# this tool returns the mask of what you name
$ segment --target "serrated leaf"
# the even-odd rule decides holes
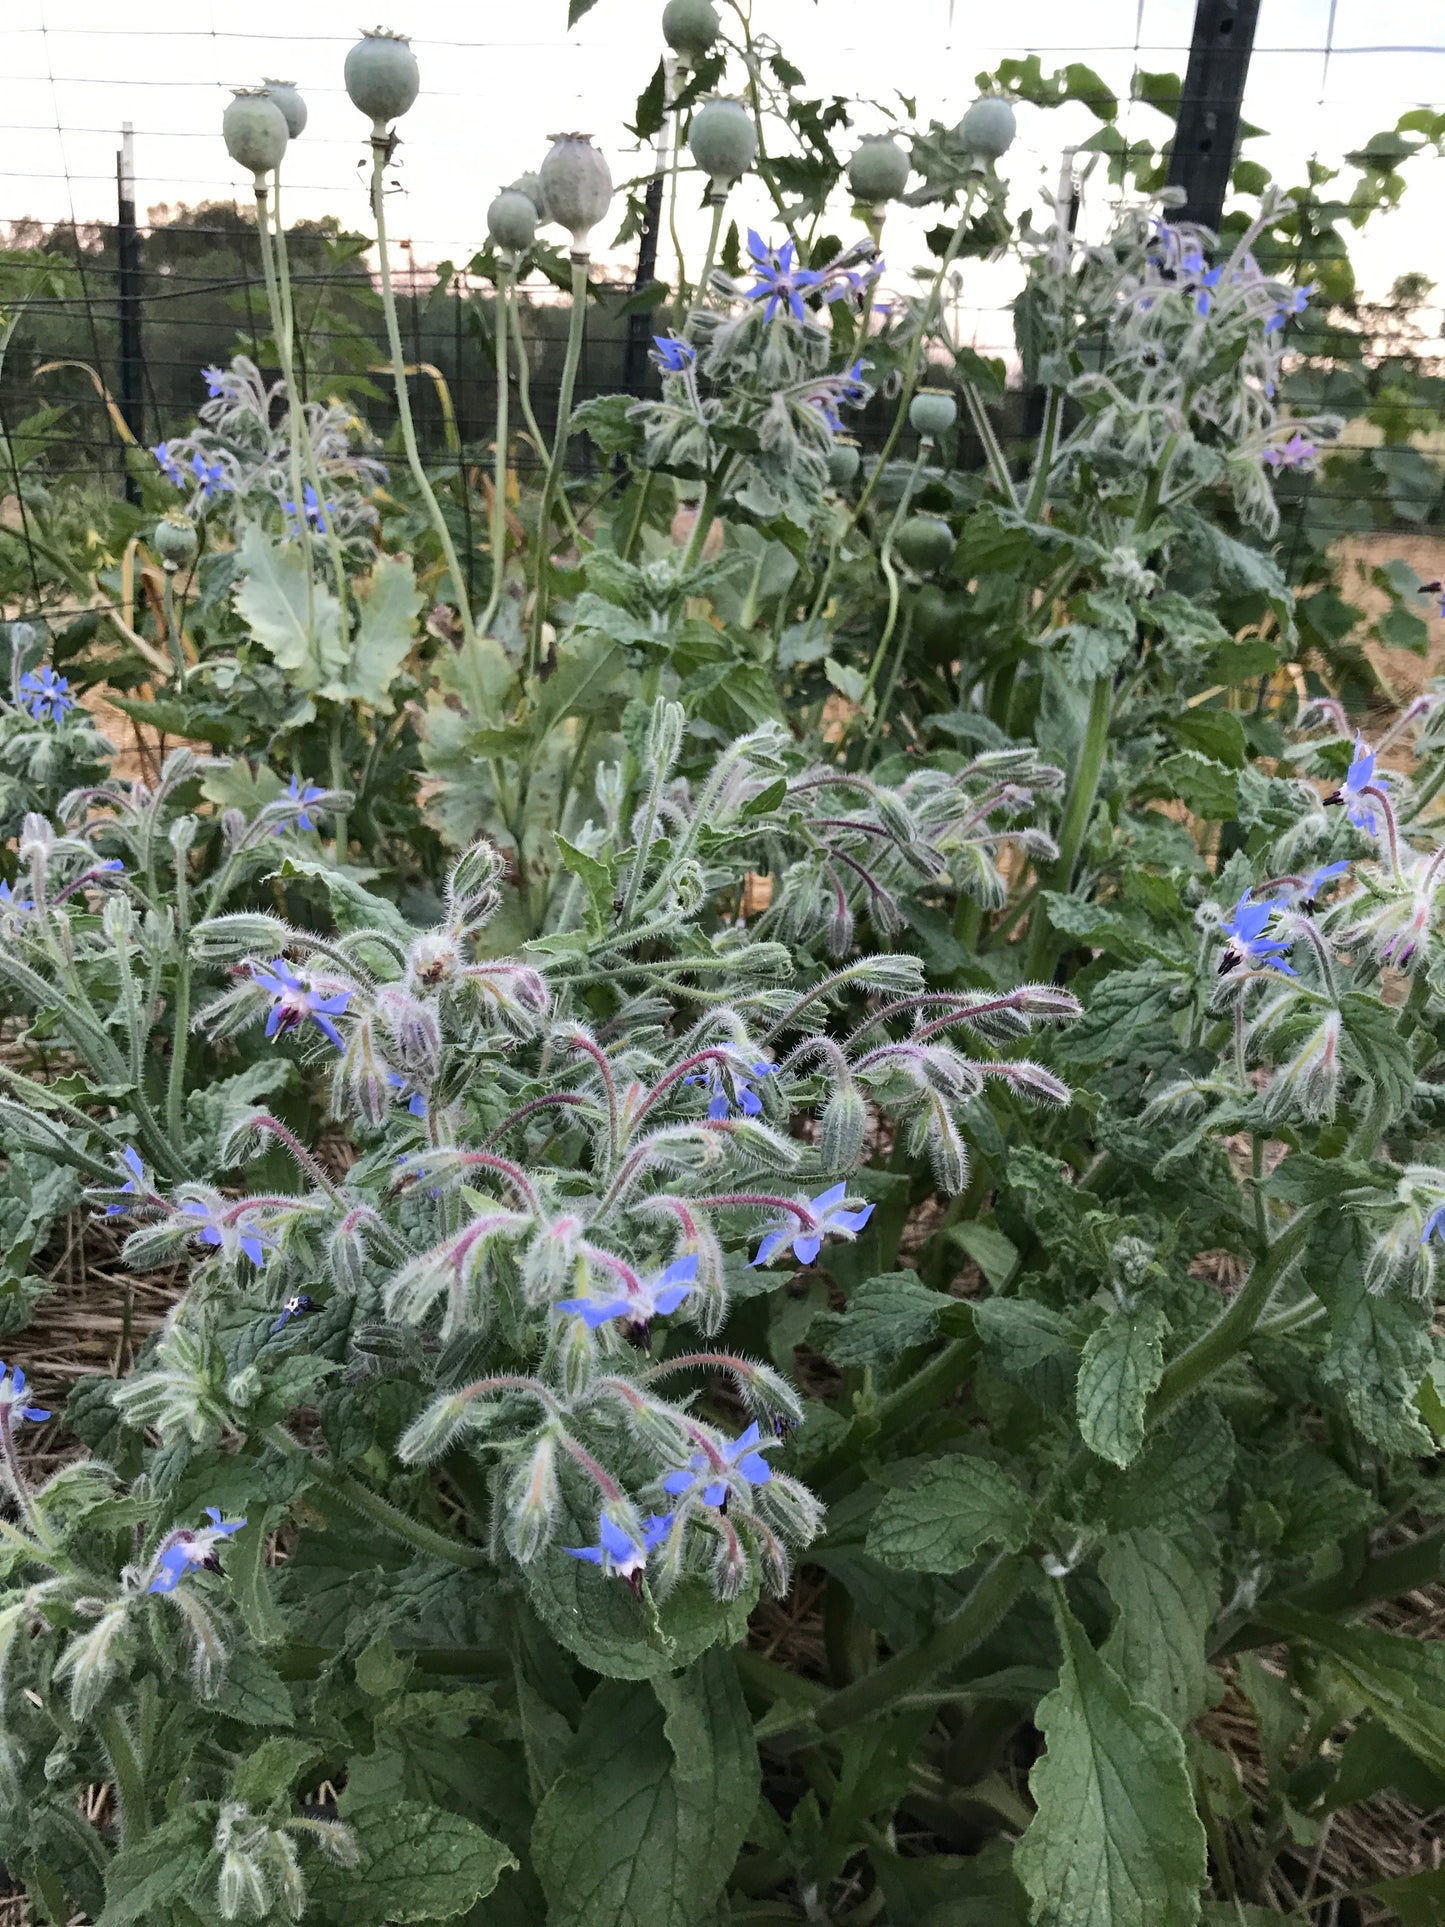
[[[1113,1312],[1088,1339],[1081,1358],[1076,1385],[1077,1417],[1083,1440],[1092,1452],[1122,1468],[1133,1462],[1143,1443],[1146,1405],[1163,1372],[1163,1339],[1167,1324],[1157,1306],[1147,1305],[1132,1313]]]
[[[287,1736],[276,1736],[266,1740],[237,1764],[232,1774],[231,1797],[259,1809],[263,1809],[289,1792],[302,1772],[316,1763],[325,1749],[319,1742]]]
[[[342,687],[335,693],[371,704],[382,714],[392,714],[391,685],[413,645],[416,620],[425,598],[416,584],[411,557],[382,555],[377,558],[368,580],[356,585],[359,618]]]
[[[1143,1529],[1111,1539],[1100,1556],[1099,1571],[1118,1611],[1115,1626],[1101,1652],[1133,1696],[1184,1727],[1208,1705],[1213,1676],[1206,1657],[1205,1636],[1219,1606],[1219,1555],[1212,1537],[1201,1531],[1173,1538],[1153,1529]]]
[[[1194,814],[1216,821],[1231,821],[1238,812],[1238,796],[1236,778],[1232,771],[1210,758],[1193,751],[1182,751],[1163,760],[1157,767],[1157,776],[1168,794],[1176,795]]]
[[[1215,1404],[1197,1398],[1151,1437],[1128,1471],[1101,1469],[1100,1492],[1102,1514],[1116,1530],[1155,1526],[1166,1532],[1190,1528],[1209,1511],[1229,1480],[1235,1457],[1234,1435]]]
[[[395,905],[369,891],[353,877],[320,858],[313,858],[297,852],[289,852],[279,870],[269,874],[283,878],[300,877],[319,882],[325,890],[338,931],[343,934],[354,934],[368,929],[379,928],[406,945],[416,937],[418,931],[407,922]]]
[[[751,1723],[731,1659],[715,1651],[685,1672],[648,1685],[604,1681],[589,1699],[565,1768],[541,1802],[531,1839],[531,1859],[548,1900],[548,1927],[692,1927],[710,1919],[757,1807],[759,1775]]]
[[[310,1901],[353,1927],[383,1927],[383,1923],[455,1919],[492,1892],[503,1873],[519,1863],[503,1844],[467,1818],[407,1799],[349,1812],[347,1818],[356,1835],[361,1859],[356,1868],[340,1868],[329,1862],[314,1863],[307,1877]]]
[[[1431,1310],[1428,1300],[1370,1292],[1364,1280],[1369,1238],[1367,1225],[1354,1216],[1331,1213],[1321,1223],[1311,1241],[1304,1274],[1329,1311],[1329,1340],[1320,1367],[1321,1379],[1338,1393],[1351,1422],[1366,1439],[1385,1450],[1414,1455],[1432,1448],[1429,1432],[1418,1414],[1417,1392],[1434,1356],[1429,1330]]]
[[[1013,1376],[1026,1372],[1048,1360],[1071,1352],[1069,1323],[1064,1316],[1052,1308],[1032,1300],[1019,1298],[988,1298],[974,1303],[974,1324],[991,1362],[1006,1375]]]
[[[1048,1744],[1029,1777],[1038,1812],[1015,1850],[1015,1869],[1030,1895],[1036,1927],[1187,1927],[1198,1919],[1201,1888],[1206,1876],[1206,1841],[1195,1807],[1181,1734],[1162,1714],[1132,1697],[1118,1676],[1092,1646],[1066,1606],[1058,1604],[1061,1651],[1059,1686],[1040,1703],[1035,1719]]]
[[[244,525],[238,547],[238,563],[244,578],[235,593],[235,608],[255,638],[301,690],[316,691],[342,677],[345,667],[340,606],[333,592],[312,579],[308,603],[308,571],[301,544],[278,545],[257,524]]]
[[[276,1669],[249,1647],[243,1645],[237,1649],[227,1666],[220,1689],[208,1703],[210,1710],[249,1725],[289,1727],[295,1716],[289,1688]]]
[[[886,1492],[873,1515],[866,1542],[867,1554],[888,1565],[906,1570],[950,1575],[970,1566],[982,1547],[993,1544],[1014,1552],[1026,1543],[1032,1527],[1032,1507],[1027,1494],[1011,1474],[991,1461],[955,1455],[924,1467],[906,1486]]]
[[[1373,1089],[1382,1127],[1399,1117],[1412,1101],[1415,1088],[1415,1067],[1408,1041],[1401,1033],[1396,1013],[1389,1010],[1375,998],[1348,992],[1339,1002],[1346,1040],[1356,1068]]]
[[[106,1905],[95,1927],[127,1927],[130,1922],[153,1923],[169,1903],[184,1896],[196,1898],[204,1868],[210,1855],[216,1808],[198,1803],[184,1806],[137,1839],[126,1842],[107,1864],[105,1875]]]
[[[567,869],[583,883],[589,907],[588,922],[594,933],[601,935],[612,923],[616,893],[612,866],[576,846],[558,832],[555,839],[560,855]]]
[[[931,1337],[943,1309],[953,1301],[922,1284],[914,1272],[891,1272],[866,1280],[851,1296],[844,1313],[823,1312],[815,1316],[809,1328],[809,1341],[834,1363],[844,1367],[883,1363]]]

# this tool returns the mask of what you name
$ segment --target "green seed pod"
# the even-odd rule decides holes
[[[909,409],[909,421],[916,433],[927,438],[936,439],[951,431],[957,419],[957,404],[953,396],[944,390],[925,388],[914,394]]]
[[[535,171],[530,171],[511,183],[508,191],[513,191],[523,194],[532,204],[539,222],[548,220],[548,214],[540,174]]]
[[[669,0],[662,14],[662,32],[665,42],[687,63],[694,66],[711,50],[721,31],[720,18],[709,0]]]
[[[380,129],[407,112],[417,98],[420,84],[419,66],[406,36],[378,28],[367,33],[348,52],[344,66],[344,84],[352,103]]]
[[[262,89],[237,90],[223,114],[222,133],[228,152],[234,161],[259,177],[278,166],[285,152],[289,137],[286,119],[278,105]]]
[[[965,113],[956,131],[962,145],[968,152],[989,159],[997,159],[1005,153],[1014,141],[1017,131],[1015,114],[1009,102],[999,97],[984,97],[975,102]]]
[[[171,512],[157,524],[152,537],[152,544],[167,570],[174,570],[185,566],[195,557],[198,545],[196,529],[190,518],[177,512]]]
[[[532,246],[537,222],[537,209],[529,197],[518,189],[503,189],[488,206],[486,219],[489,235],[497,248],[516,254],[524,253]]]
[[[757,150],[757,136],[752,117],[738,100],[718,97],[706,101],[693,116],[689,136],[689,147],[695,161],[711,177],[713,194],[722,194],[752,166]]]
[[[613,184],[606,160],[586,134],[570,133],[554,137],[554,143],[542,164],[540,179],[548,217],[571,233],[574,253],[585,255],[590,232],[605,215],[612,199]]]
[[[307,124],[308,112],[305,102],[294,82],[266,77],[263,83],[266,94],[276,103],[287,123],[289,138],[293,140],[299,137]]]
[[[861,461],[861,451],[857,443],[850,438],[836,437],[828,456],[828,479],[835,488],[846,488],[857,476]]]
[[[913,515],[906,519],[897,533],[894,545],[899,556],[913,570],[920,575],[935,574],[946,566],[954,553],[954,537],[948,524],[939,518],[925,515]]]
[[[892,136],[866,136],[849,163],[848,172],[849,185],[857,202],[869,208],[899,198],[906,186],[911,168],[910,158]]]

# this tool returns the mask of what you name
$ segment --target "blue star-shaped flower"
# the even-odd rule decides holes
[[[428,1112],[427,1099],[423,1092],[413,1089],[407,1079],[400,1072],[388,1071],[387,1080],[388,1086],[401,1092],[411,1091],[408,1100],[408,1110],[413,1117],[424,1119]]]
[[[338,1050],[345,1050],[344,1041],[331,1019],[347,1010],[350,994],[347,990],[326,996],[308,986],[281,957],[268,966],[252,964],[250,970],[254,981],[274,999],[266,1020],[265,1035],[273,1038],[281,1031],[295,1028],[309,1018]]]
[[[271,1329],[271,1335],[278,1335],[290,1321],[305,1314],[312,1307],[312,1301],[308,1294],[294,1294],[284,1304]]]
[[[651,1514],[643,1525],[643,1537],[640,1543],[603,1511],[599,1517],[599,1543],[594,1546],[562,1549],[569,1555],[581,1561],[599,1566],[604,1573],[613,1574],[632,1584],[645,1568],[649,1554],[664,1540],[672,1525],[673,1514]]]
[[[219,1247],[227,1244],[227,1231],[230,1230],[243,1254],[258,1268],[265,1264],[267,1251],[274,1242],[263,1233],[246,1227],[243,1222],[239,1229],[223,1225],[212,1207],[199,1198],[183,1201],[182,1209],[186,1214],[204,1220],[195,1233],[203,1244]]]
[[[637,1293],[624,1292],[609,1300],[581,1297],[558,1301],[557,1310],[581,1318],[590,1331],[613,1319],[621,1319],[644,1333],[652,1317],[673,1313],[694,1288],[698,1259],[694,1252],[676,1260],[650,1281],[643,1281]]]
[[[60,720],[75,704],[75,699],[70,695],[68,679],[57,674],[51,665],[45,664],[38,669],[26,671],[19,680],[18,689],[22,704],[36,722],[52,722]]]
[[[673,334],[653,338],[653,359],[665,373],[681,373],[691,366],[697,357],[695,347]]]
[[[219,493],[230,492],[231,485],[226,478],[224,467],[218,462],[208,464],[200,452],[196,451],[192,455],[191,466],[196,479],[202,490],[205,501],[210,502]]]
[[[719,1469],[708,1453],[700,1451],[691,1455],[688,1468],[675,1471],[664,1480],[664,1489],[673,1496],[693,1491],[701,1484],[703,1502],[710,1506],[721,1506],[727,1497],[729,1486],[727,1475],[719,1476]],[[757,1448],[760,1440],[759,1425],[754,1421],[732,1445],[723,1447],[720,1453],[728,1472],[751,1486],[765,1484],[771,1479],[771,1469]],[[765,1441],[764,1449],[776,1441]]]
[[[808,319],[802,296],[806,290],[816,287],[824,279],[820,272],[793,266],[797,247],[791,238],[776,252],[768,247],[754,229],[748,231],[748,247],[758,279],[754,286],[745,291],[749,300],[766,297],[765,321],[772,320],[781,306],[787,306],[794,319],[800,322]]]
[[[17,895],[8,882],[0,880],[0,910],[8,910],[20,913],[27,913],[34,910],[34,900]]]
[[[1348,872],[1350,866],[1347,860],[1340,860],[1320,867],[1306,878],[1299,891],[1300,906],[1305,909],[1313,908],[1329,883]]]
[[[47,1421],[53,1415],[48,1410],[27,1405],[24,1401],[27,1381],[25,1372],[19,1367],[7,1368],[5,1361],[0,1360],[0,1401],[8,1405],[13,1413],[23,1420],[37,1423]],[[5,1383],[8,1369],[10,1373],[9,1384]]]
[[[768,1264],[774,1256],[790,1247],[798,1263],[809,1264],[815,1262],[820,1250],[823,1235],[831,1231],[852,1237],[866,1225],[874,1208],[871,1202],[855,1212],[840,1209],[846,1193],[846,1184],[841,1182],[811,1200],[812,1229],[802,1229],[794,1222],[767,1232],[749,1268],[755,1268]]]
[[[210,365],[201,371],[207,385],[209,399],[220,399],[227,394],[225,373],[218,367]]]
[[[714,1059],[709,1061],[705,1069],[683,1079],[684,1084],[705,1086],[711,1092],[707,1115],[710,1121],[721,1121],[733,1114],[734,1104],[745,1116],[756,1116],[762,1113],[763,1105],[750,1082],[733,1067]],[[748,1065],[748,1077],[757,1078],[772,1074],[774,1067],[770,1062],[759,1060]]]
[[[1264,936],[1265,931],[1274,910],[1269,901],[1253,902],[1246,892],[1239,901],[1232,918],[1221,925],[1222,931],[1229,941],[1219,965],[1219,975],[1226,975],[1241,964],[1256,968],[1270,966],[1292,976],[1298,973],[1284,960],[1290,945]]]
[[[241,1530],[247,1523],[246,1518],[225,1522],[216,1507],[205,1507],[212,1526],[195,1533],[187,1532],[177,1537],[159,1556],[156,1572],[147,1587],[147,1592],[165,1594],[174,1590],[189,1567],[198,1566],[219,1570],[216,1547],[227,1537]]]
[[[157,444],[152,451],[166,479],[177,487],[183,486],[185,479],[180,467],[171,455],[167,442]]]
[[[1353,825],[1371,835],[1377,834],[1378,819],[1375,807],[1365,794],[1369,788],[1378,786],[1384,777],[1377,778],[1375,768],[1375,753],[1364,745],[1362,733],[1357,733],[1355,753],[1343,784],[1323,800],[1328,805],[1346,804],[1348,819]]]
[[[136,1195],[144,1186],[144,1172],[142,1162],[134,1147],[127,1145],[122,1154],[122,1163],[130,1173],[130,1177],[118,1187],[121,1192],[130,1195]],[[130,1208],[114,1201],[105,1207],[104,1217],[110,1218],[124,1214]]]
[[[313,485],[307,482],[303,488],[303,515],[307,523],[318,528],[324,527],[326,518],[332,514],[332,505],[323,503],[318,496]],[[294,527],[298,520],[294,500],[285,500],[282,506],[290,522]]]
[[[316,825],[310,813],[310,806],[324,796],[325,792],[323,788],[309,783],[302,789],[297,775],[293,772],[286,795],[287,800],[300,807],[294,821],[295,827],[308,831],[315,831]],[[277,834],[284,826],[278,826]]]

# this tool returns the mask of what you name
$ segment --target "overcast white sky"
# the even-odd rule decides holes
[[[341,63],[359,24],[353,8],[333,0],[253,0],[229,10],[222,0],[130,0],[123,12],[109,0],[32,0],[7,10],[0,43],[0,217],[113,218],[115,151],[121,121],[135,123],[139,206],[249,194],[249,184],[228,161],[218,130],[227,87],[273,74],[299,81],[312,121],[285,166],[289,214],[331,212],[359,228],[368,221],[361,171],[365,127],[341,90]],[[661,0],[602,0],[569,37],[563,0],[388,0],[404,9],[386,23],[410,33],[422,67],[422,97],[404,122],[389,220],[396,239],[413,241],[417,260],[466,259],[483,238],[485,204],[499,185],[540,160],[550,133],[566,127],[594,132],[620,179],[641,166],[621,128],[658,58]],[[949,0],[754,0],[755,27],[775,35],[816,89],[885,98],[895,89],[916,94],[920,113],[955,120],[974,95],[974,75],[1006,55],[1038,51],[1046,69],[1083,58],[1125,99],[1134,69],[1184,69],[1194,0],[1022,0],[1012,8]],[[1333,160],[1411,107],[1445,100],[1445,9],[1438,0],[1264,0],[1244,112],[1272,135],[1248,150],[1291,179],[1311,153]],[[1359,243],[1365,283],[1378,289],[1409,267],[1445,282],[1445,162],[1419,161],[1403,210]],[[1057,175],[1059,146],[1096,125],[1082,108],[1048,115],[1026,109],[1006,167],[1021,198]],[[981,346],[1007,339],[988,318],[1008,292],[995,274],[970,270]],[[920,259],[915,233],[894,225],[885,242],[896,274]],[[745,187],[736,198],[740,217],[763,218],[765,204]],[[1125,107],[1142,128],[1161,126],[1149,108]]]

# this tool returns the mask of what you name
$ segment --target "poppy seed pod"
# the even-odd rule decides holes
[[[222,132],[228,152],[238,164],[259,176],[278,166],[284,154],[289,137],[286,119],[277,104],[261,90],[238,90],[223,114]]]
[[[935,573],[945,567],[954,552],[954,537],[948,524],[940,518],[924,515],[912,515],[904,521],[895,539],[897,553],[910,569],[921,575]]]
[[[348,52],[344,66],[344,84],[352,103],[380,129],[405,113],[417,99],[420,82],[419,67],[406,36],[378,28],[367,33]]]
[[[962,145],[967,151],[985,158],[996,159],[1002,156],[1012,144],[1017,130],[1015,113],[1008,101],[995,96],[981,98],[967,110],[956,130]]]
[[[613,193],[612,179],[604,156],[592,145],[591,136],[577,133],[558,135],[542,164],[540,179],[548,217],[571,233],[574,254],[585,256],[590,232],[607,212]]]
[[[925,388],[915,394],[909,406],[909,421],[916,433],[923,437],[936,439],[951,431],[957,419],[957,405],[953,396],[944,390]]]
[[[289,138],[293,140],[299,137],[307,124],[308,112],[305,102],[294,82],[267,77],[263,83],[265,92],[275,103],[286,120]]]
[[[830,483],[837,488],[844,488],[854,480],[858,473],[861,461],[861,451],[857,442],[836,436],[828,455],[828,475]]]
[[[152,544],[167,570],[175,570],[188,564],[196,555],[198,543],[196,529],[189,517],[173,512],[162,519],[153,531]]]
[[[707,101],[693,116],[689,136],[689,147],[695,161],[711,178],[711,193],[719,197],[751,167],[757,153],[757,133],[751,116],[738,100],[718,97]]]
[[[910,158],[891,136],[871,136],[864,139],[849,163],[848,178],[851,191],[859,205],[874,207],[898,198],[905,190],[911,167]]]
[[[668,0],[662,15],[662,33],[667,45],[689,64],[695,65],[711,50],[721,31],[720,19],[710,0]]]
[[[540,174],[535,171],[529,171],[521,176],[509,185],[509,191],[514,191],[522,194],[531,202],[539,222],[548,220],[548,214]]]
[[[523,253],[532,246],[537,222],[537,210],[530,198],[517,188],[502,190],[489,205],[486,218],[489,235],[496,247],[517,254]]]

